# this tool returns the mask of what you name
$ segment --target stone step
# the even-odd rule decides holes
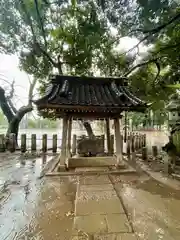
[[[101,176],[97,177],[98,181],[93,177],[88,177],[88,185],[84,175],[79,177],[76,195],[75,206],[75,214],[73,227],[73,231],[74,235],[72,238],[73,240],[82,239],[108,239],[117,240],[121,239],[123,240],[127,239],[136,240],[131,227],[128,221],[128,219],[124,211],[124,209],[108,176]]]
[[[96,167],[100,166],[105,167],[112,166],[116,164],[116,158],[114,157],[75,157],[73,158],[69,158],[68,160],[68,164],[69,168],[86,167]]]
[[[75,172],[105,172],[109,171],[109,168],[107,167],[79,167],[81,168],[77,168],[76,167]]]

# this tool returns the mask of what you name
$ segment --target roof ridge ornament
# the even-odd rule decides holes
[[[60,96],[65,97],[68,95],[69,87],[69,81],[68,80],[64,80],[64,81],[61,88],[59,92]]]
[[[115,82],[116,81],[112,81],[111,83],[111,87],[112,89],[118,97],[122,96],[123,94],[124,93],[120,92]]]

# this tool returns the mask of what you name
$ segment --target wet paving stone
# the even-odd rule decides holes
[[[120,199],[112,199],[110,200],[98,200],[100,201],[89,200],[85,202],[79,201],[76,202],[75,209],[75,215],[78,216],[92,214],[100,214],[117,213],[124,213],[124,210],[119,200]]]
[[[96,185],[97,183],[97,185],[101,184],[99,185],[104,184],[110,184],[111,182],[108,176],[102,175],[95,175],[93,176],[80,176],[79,178],[79,182],[82,186],[82,184],[89,185]]]
[[[109,233],[115,233],[124,232],[124,233],[128,232],[132,232],[132,230],[130,226],[126,215],[124,214],[109,214],[105,217],[107,218],[108,230]]]
[[[112,191],[101,191],[97,192],[99,191],[94,192],[90,191],[85,192],[85,191],[79,193],[77,197],[76,196],[76,201],[82,202],[86,202],[90,200],[98,201],[103,200],[109,200],[114,199],[118,200],[118,198],[116,193],[113,189]]]
[[[94,235],[94,240],[138,240],[135,234],[129,233],[123,233],[119,234],[114,234],[98,235]]]
[[[102,215],[96,214],[96,215],[78,216],[74,218],[74,230],[79,230],[86,233],[87,234],[103,233],[107,233],[108,231],[108,227],[107,222],[106,215]]]
[[[114,190],[113,185],[111,184],[99,184],[94,185],[80,185],[78,190],[80,191],[78,192],[85,191],[97,191],[97,192],[101,191]]]

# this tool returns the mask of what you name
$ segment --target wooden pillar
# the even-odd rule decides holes
[[[103,135],[105,134],[101,135],[102,146],[101,147],[103,150],[103,154],[105,150],[105,135]]]
[[[120,127],[119,118],[118,118],[114,119],[114,121],[115,135],[116,147],[117,163],[118,166],[122,160],[122,144],[121,142],[122,140],[120,132]]]
[[[123,142],[124,140],[123,135],[120,135],[121,148],[121,152],[123,153]],[[126,140],[127,140],[127,139],[126,138]]]
[[[60,165],[63,166],[65,165],[66,157],[66,149],[67,135],[68,123],[68,119],[66,115],[63,119],[63,123],[62,136],[61,152],[60,161]]]
[[[110,155],[113,155],[114,153],[114,135],[111,135],[110,138]]]
[[[68,134],[67,138],[68,136],[67,143],[67,152],[68,158],[71,157],[71,140],[72,126],[72,118],[69,118],[68,123]]]
[[[72,154],[73,156],[76,155],[76,149],[77,141],[77,137],[74,133],[73,137],[72,150]]]
[[[110,133],[109,118],[106,118],[106,134],[107,142],[107,146],[108,156],[111,152],[111,142]]]

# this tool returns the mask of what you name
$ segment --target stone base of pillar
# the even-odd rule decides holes
[[[57,170],[57,172],[63,172],[68,171],[68,167],[65,165],[63,165],[59,164]]]
[[[117,155],[116,158],[117,162],[117,166],[120,165],[122,165],[123,162],[122,155]]]

